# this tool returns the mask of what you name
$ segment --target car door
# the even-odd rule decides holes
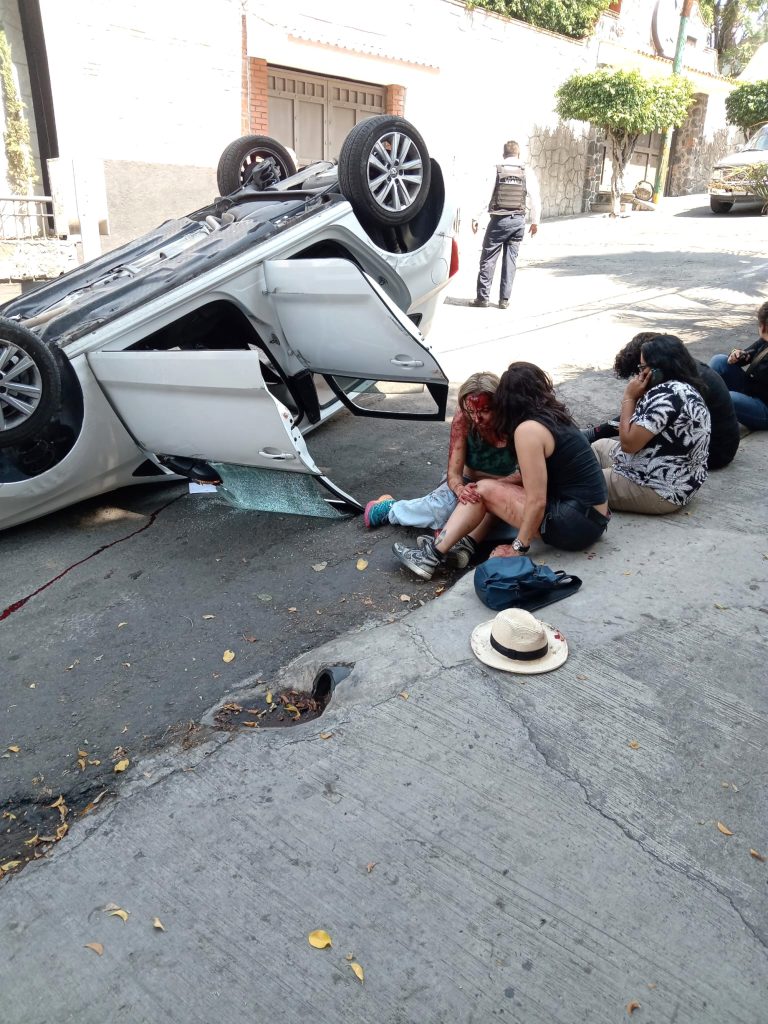
[[[446,376],[415,325],[388,297],[375,281],[350,260],[337,258],[264,261],[263,269],[266,288],[290,353],[304,368],[323,376],[337,396],[358,415],[410,419],[444,419],[448,388]],[[348,398],[360,380],[403,383],[408,382],[426,384],[435,401],[435,410],[428,413],[391,413],[380,407],[362,408]],[[292,367],[284,366],[289,375]]]
[[[208,461],[320,475],[304,444],[300,431],[292,426],[291,412],[271,395],[266,386],[258,353],[252,350],[208,351],[98,351],[88,353],[88,363],[114,409],[141,448],[157,455],[187,456]]]

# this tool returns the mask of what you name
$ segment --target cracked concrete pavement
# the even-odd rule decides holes
[[[300,657],[268,684],[308,689],[319,670],[336,663],[354,666],[319,720],[291,729],[237,732],[133,765],[119,796],[80,821],[46,860],[3,882],[0,895],[2,1021],[11,1024],[137,1024],[254,1021],[399,1024],[504,1020],[530,1024],[621,1022],[636,1000],[632,1021],[762,1024],[768,978],[768,865],[749,853],[767,854],[765,640],[768,623],[768,550],[764,527],[768,452],[761,434],[746,436],[733,466],[713,475],[687,512],[661,519],[616,515],[605,538],[585,553],[541,552],[547,563],[583,577],[581,592],[539,613],[567,635],[571,656],[556,672],[523,678],[491,670],[475,659],[468,644],[472,627],[492,616],[474,596],[471,574],[427,606],[385,623],[363,627]],[[607,414],[621,388],[603,372],[617,346],[617,309],[628,337],[651,311],[642,281],[606,318],[599,294],[606,280],[582,283],[584,326],[571,316],[571,338],[562,341],[550,313],[535,313],[526,267],[519,277],[522,307],[511,337],[499,311],[453,310],[447,348],[475,324],[487,359],[516,358],[529,330],[572,405]],[[729,296],[706,300],[715,325],[701,323],[702,269],[680,267],[672,306],[677,323],[691,325],[696,354],[711,355],[730,316],[746,326],[766,282],[740,238],[743,276],[729,279]],[[306,935],[319,927],[331,933],[332,949],[312,949]],[[227,698],[243,704],[265,685],[248,680]],[[650,245],[633,263],[640,277],[652,268]],[[403,592],[415,597],[428,584],[403,577]],[[126,924],[104,912],[109,903],[131,912]],[[349,953],[365,968],[362,986],[349,967]],[[589,220],[574,218],[561,234],[585,230]],[[456,347],[457,364],[479,355]],[[102,957],[83,946],[101,942]]]

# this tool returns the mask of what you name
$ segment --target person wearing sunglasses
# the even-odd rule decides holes
[[[642,343],[635,374],[627,383],[620,409],[618,439],[602,438],[591,444],[605,475],[609,505],[612,510],[658,515],[679,511],[690,502],[707,478],[711,428],[710,414],[702,394],[705,389],[696,363],[679,338],[671,335],[657,335]]]

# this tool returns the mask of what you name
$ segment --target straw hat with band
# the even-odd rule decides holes
[[[474,654],[485,664],[503,671],[522,674],[534,674],[547,672],[557,668],[564,663],[568,655],[567,641],[560,631],[521,608],[509,608],[499,612],[495,618],[477,626],[471,636],[471,644]]]

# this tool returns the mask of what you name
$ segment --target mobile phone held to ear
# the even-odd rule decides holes
[[[665,378],[662,370],[658,368],[652,368],[651,371],[648,386],[650,388],[655,386],[663,382]]]

